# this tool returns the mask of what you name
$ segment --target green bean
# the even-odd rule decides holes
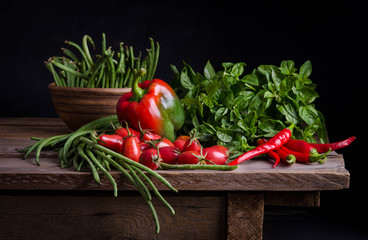
[[[128,68],[127,73],[126,71],[125,77],[123,83],[123,85],[127,87],[132,87],[128,85],[128,79],[130,78],[131,72],[131,68]]]
[[[91,151],[92,150],[87,149],[86,152],[87,154],[94,164],[98,166],[99,168],[105,175],[111,183],[113,186],[114,192],[114,196],[117,197],[118,193],[117,185],[115,181],[108,171],[106,170],[94,155]]]
[[[107,159],[114,167],[125,175],[130,180],[140,193],[143,197],[147,203],[150,209],[152,215],[154,219],[156,228],[156,232],[159,233],[160,229],[159,219],[158,218],[157,213],[151,201],[152,200],[148,200],[142,191],[142,190],[135,181],[133,177],[120,165],[112,159],[104,154],[104,153],[94,148],[93,147],[92,151],[101,156]]]
[[[159,234],[160,230],[160,226],[158,217],[154,207],[151,201],[147,201],[147,205],[148,204],[150,209],[155,222],[156,229],[156,233]]]
[[[118,73],[122,72],[124,75],[125,69],[125,58],[124,60],[125,56],[124,51],[123,42],[121,42],[120,45],[120,50],[119,48],[120,52],[119,50],[120,56],[119,61],[116,71]]]
[[[147,199],[147,200],[151,201],[152,199],[152,197],[148,189],[141,179],[140,179],[136,173],[129,164],[125,163],[126,162],[121,162],[121,164],[124,168],[128,169],[132,176],[135,180],[139,186],[143,191],[143,193]]]
[[[169,164],[161,162],[160,165],[162,169],[171,169],[190,170],[198,169],[207,170],[215,170],[228,171],[237,169],[239,167],[236,165],[232,166],[226,165],[218,165],[200,164],[179,164],[173,165],[175,164]]]
[[[53,136],[51,137],[45,138],[38,142],[39,144],[37,146],[36,150],[35,161],[37,165],[40,165],[39,161],[40,153],[43,147],[50,141],[59,137],[60,136]]]
[[[153,79],[157,68],[159,58],[160,46],[158,42],[156,42],[156,50],[154,54],[154,64],[152,73],[152,77]]]
[[[81,137],[80,140],[85,143],[92,146],[95,149],[99,150],[116,158],[124,161],[129,164],[137,167],[142,170],[144,170],[150,174],[155,177],[171,190],[175,192],[178,192],[166,179],[159,174],[153,170],[147,167],[128,158],[105,147],[101,145],[94,143],[90,140],[84,137]]]
[[[150,201],[147,196],[143,191],[141,187],[136,181],[136,180],[131,174],[132,172],[129,173],[129,172],[118,163],[115,161],[109,156],[107,156],[102,152],[93,148],[92,147],[92,151],[98,155],[104,158],[118,170],[123,173],[123,175],[127,177],[130,181],[137,189],[142,196],[143,196],[145,200]]]
[[[80,52],[84,60],[86,65],[87,65],[87,68],[90,68],[91,66],[87,59],[87,57],[85,53],[79,45],[71,41],[65,41],[65,43],[74,47]]]
[[[83,79],[88,80],[88,76],[86,76],[86,75],[72,69],[63,65],[64,64],[61,64],[54,59],[52,59],[51,62],[52,63],[56,66],[62,69],[79,77]]]
[[[129,50],[130,62],[130,67],[134,68],[134,56],[133,47],[131,46],[129,46]]]
[[[112,123],[119,123],[117,117],[117,115],[113,115],[109,116],[97,119],[86,124],[76,130],[76,132],[80,131],[93,130],[103,128],[110,125]]]
[[[94,64],[91,56],[90,53],[88,46],[88,42],[89,43],[93,46],[94,49],[95,47],[94,43],[91,37],[87,35],[84,35],[83,39],[82,40],[82,44],[84,52],[85,52],[86,58],[90,65],[92,67]]]
[[[63,85],[62,81],[61,81],[59,76],[55,70],[51,62],[46,62],[46,66],[51,72],[53,76],[56,86],[63,86]]]
[[[106,38],[105,33],[102,33],[102,52],[105,52],[106,50]]]
[[[96,182],[100,184],[100,178],[97,170],[95,166],[88,156],[84,153],[83,149],[86,144],[80,144],[78,147],[78,153],[89,165],[93,174],[93,176]]]
[[[61,49],[65,55],[69,56],[72,60],[73,59],[74,62],[78,63],[79,61],[78,57],[71,51],[70,50],[65,48],[61,48]]]
[[[175,211],[172,207],[162,196],[157,189],[153,183],[141,170],[134,166],[131,166],[134,170],[140,174],[149,185],[161,202],[163,202],[169,209],[173,215],[175,215]]]
[[[61,157],[62,155],[62,159],[66,159],[66,154],[68,151],[71,145],[75,139],[81,136],[85,135],[94,131],[95,130],[85,130],[83,131],[76,131],[72,134],[69,137],[65,143],[62,152],[63,150]]]
[[[114,54],[114,53],[113,51],[110,58],[108,58],[108,62],[110,69],[110,86],[111,88],[115,88],[115,80],[116,76],[114,62],[113,64],[112,58]]]

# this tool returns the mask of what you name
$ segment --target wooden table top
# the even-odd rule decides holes
[[[238,169],[231,171],[185,170],[157,170],[157,172],[167,179],[177,190],[194,191],[316,191],[345,189],[349,187],[350,174],[345,168],[343,156],[334,152],[328,154],[327,161],[323,164],[303,164],[297,163],[291,166],[280,165],[272,169],[272,162],[265,159],[250,160],[240,164]],[[110,182],[102,174],[101,185],[95,183],[90,172],[78,172],[71,168],[59,168],[55,151],[42,152],[40,160],[41,167],[36,165],[32,156],[23,161],[21,153],[16,152],[15,148],[24,148],[32,143],[31,136],[44,137],[71,132],[60,119],[54,118],[0,118],[0,190],[113,190]],[[110,171],[117,183],[119,190],[136,190],[118,171]],[[153,180],[159,190],[169,190],[162,184],[154,179]]]

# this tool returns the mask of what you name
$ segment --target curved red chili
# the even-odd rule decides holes
[[[326,153],[330,148],[332,152],[333,151],[349,146],[356,138],[357,137],[353,136],[349,138],[342,141],[337,142],[333,143],[322,144],[310,143],[311,145],[317,149],[318,153]]]
[[[281,161],[286,165],[289,166],[295,163],[296,161],[296,157],[292,154],[289,153],[285,151],[281,148],[279,148],[275,150],[276,154],[280,157]]]
[[[267,153],[271,151],[279,148],[287,142],[290,138],[292,134],[290,129],[286,128],[285,128],[272,137],[269,141],[263,144],[258,146],[254,149],[244,153],[228,164],[226,164],[231,166],[240,164],[240,163],[260,155],[263,154]]]
[[[287,152],[285,153],[291,154],[295,156],[297,162],[304,163],[313,163],[318,161],[323,162],[326,157],[326,156],[330,151],[325,152],[327,153],[321,154],[316,154],[318,155],[307,153],[303,153],[295,151],[289,149],[285,146],[281,146],[280,148],[281,150]]]
[[[274,160],[275,160],[275,162],[273,166],[274,169],[280,162],[280,160],[281,160],[279,155],[274,151],[271,151],[267,153],[267,156]],[[264,139],[260,139],[257,141],[257,145],[260,145],[265,143],[267,141]]]

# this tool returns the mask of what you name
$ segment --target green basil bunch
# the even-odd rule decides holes
[[[173,85],[185,108],[186,114],[186,122],[183,129],[187,131],[196,130],[202,141],[207,141],[208,144],[218,144],[230,147],[236,151],[242,152],[250,149],[255,146],[257,139],[271,137],[283,128],[293,125],[293,136],[299,139],[303,139],[309,142],[327,142],[327,137],[325,123],[322,113],[316,109],[313,103],[319,95],[315,90],[316,86],[309,78],[312,71],[312,66],[310,61],[305,62],[298,71],[293,60],[284,60],[279,67],[274,65],[261,65],[249,73],[245,73],[246,64],[242,62],[236,63],[226,62],[222,64],[223,70],[216,72],[209,61],[205,65],[203,75],[193,70],[186,62],[180,72],[175,66],[170,65],[175,75]]]

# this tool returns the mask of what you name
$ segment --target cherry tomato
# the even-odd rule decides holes
[[[129,136],[125,137],[123,143],[121,153],[123,156],[127,157],[132,160],[138,162],[141,154],[140,146],[138,140],[135,136],[131,135],[127,135]]]
[[[151,145],[149,143],[145,142],[140,142],[139,145],[141,153],[142,152],[147,149],[150,148]]]
[[[206,164],[210,164],[223,165],[226,163],[228,156],[228,150],[226,147],[218,145],[214,145],[216,146],[206,147],[208,148],[203,148],[202,153],[205,159],[210,161],[206,161]]]
[[[99,140],[98,143],[103,146],[109,148],[109,149],[118,153],[121,153],[123,141],[122,137],[117,135],[115,135],[103,134],[99,136]]]
[[[139,164],[140,163],[148,167],[153,170],[157,169],[159,165],[162,160],[161,156],[158,152],[157,149],[151,148],[144,150],[140,156],[139,160]]]
[[[167,146],[165,147],[159,148],[159,152],[162,158],[163,163],[174,164],[177,162],[177,159],[180,154],[180,150],[176,147],[171,146]]]
[[[187,139],[183,146],[183,150],[182,150],[183,152],[188,151],[201,152],[202,147],[199,141],[196,137],[192,137],[188,139]]]
[[[184,151],[178,156],[177,160],[178,164],[198,164],[201,158],[200,153],[195,151]]]
[[[120,127],[115,130],[115,135],[118,135],[122,137],[123,138],[127,137],[129,134],[129,132],[134,136],[137,138],[138,142],[140,142],[140,137],[139,139],[140,134],[139,132],[131,128],[126,128]]]
[[[155,133],[151,132],[147,130],[143,130],[142,129],[140,137],[141,135],[141,141],[146,141],[157,140],[162,138],[161,136]]]
[[[185,135],[182,135],[178,137],[177,138],[174,142],[174,145],[181,151],[183,151],[183,147],[186,141],[186,140],[190,139],[190,137]]]

